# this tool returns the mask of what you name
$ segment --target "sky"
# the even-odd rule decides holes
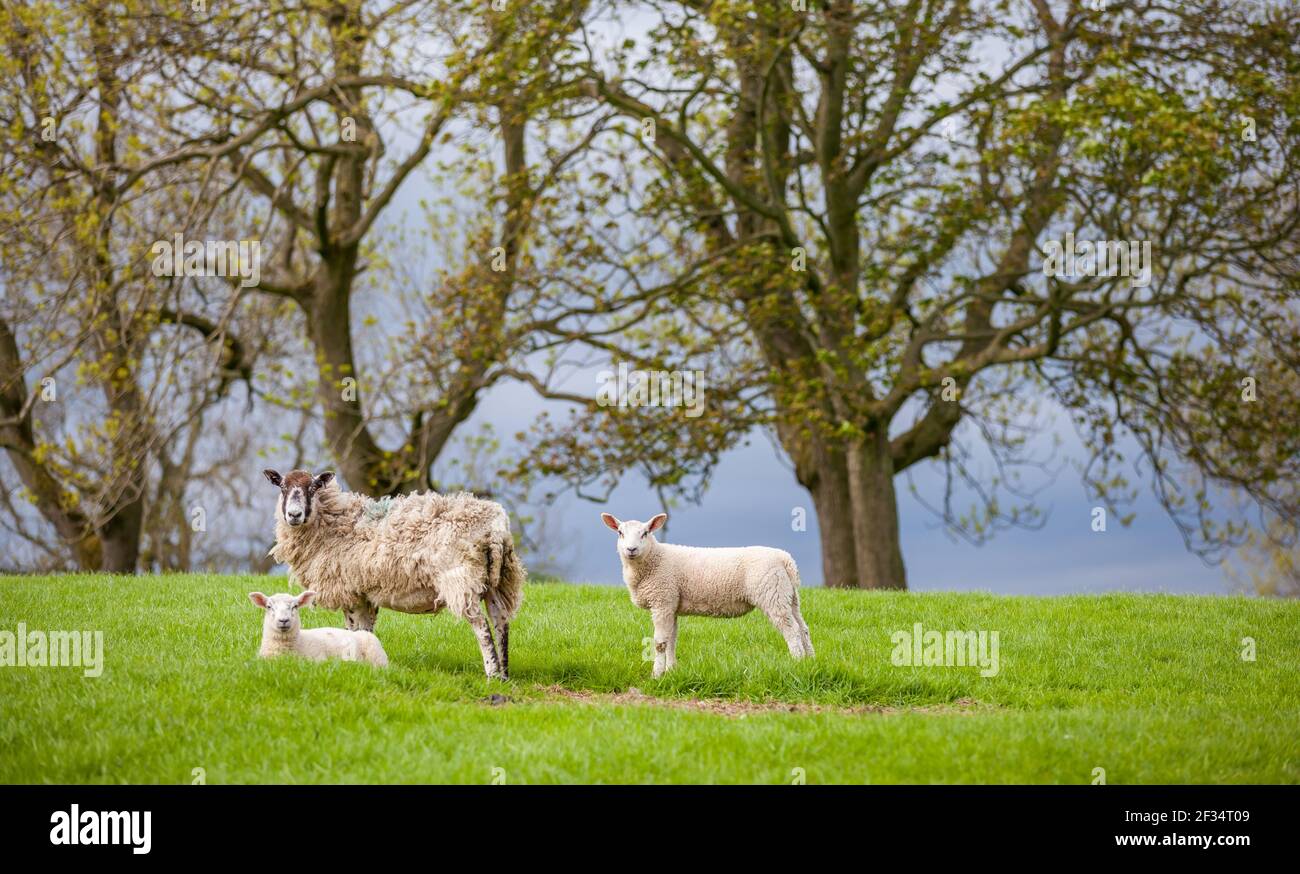
[[[1141,493],[1133,522],[1126,528],[1111,518],[1105,532],[1092,531],[1092,511],[1097,502],[1089,499],[1074,467],[1067,467],[1038,497],[1038,505],[1048,513],[1041,529],[1003,531],[981,546],[947,535],[936,517],[907,492],[906,478],[897,479],[902,544],[910,588],[917,590],[985,590],[1001,593],[1046,595],[1113,590],[1227,594],[1232,589],[1223,571],[1187,551],[1178,530],[1148,491]],[[809,494],[796,482],[790,465],[766,435],[759,433],[724,455],[700,504],[672,507],[665,540],[700,546],[768,545],[785,549],[796,558],[805,585],[821,584],[820,550],[816,517]],[[636,473],[628,475],[604,506],[564,494],[548,512],[548,553],[556,557],[550,569],[572,581],[621,585],[621,568],[615,552],[615,535],[598,520],[601,512],[643,520],[662,510],[658,497]],[[489,390],[458,436],[474,434],[486,423],[502,440],[527,427],[546,406],[528,387],[503,381]],[[380,224],[418,222],[420,200],[437,194],[418,173],[402,190]],[[598,27],[593,35],[612,42],[645,32],[645,21],[633,18]],[[1063,416],[1044,436],[1045,443],[1058,433],[1064,444],[1063,457],[1077,461],[1085,457]],[[913,471],[921,492],[934,495],[941,479],[925,462]],[[806,531],[792,530],[792,513],[797,507],[806,509]],[[580,393],[595,393],[594,370],[592,384],[570,386]],[[991,69],[1006,61],[991,51],[986,59]],[[407,146],[400,134],[393,138],[399,153]]]
[[[1186,549],[1179,532],[1148,490],[1141,493],[1132,523],[1125,527],[1112,517],[1104,533],[1092,530],[1093,506],[1074,467],[1066,467],[1037,498],[1047,515],[1045,526],[1036,530],[1016,529],[1000,532],[982,546],[946,534],[935,515],[908,493],[906,478],[896,480],[904,556],[910,589],[919,590],[986,590],[1000,593],[1047,595],[1115,590],[1190,593],[1227,593],[1232,590],[1222,568],[1209,566]],[[791,466],[765,434],[755,432],[747,443],[724,455],[700,504],[670,508],[667,541],[704,546],[768,545],[785,549],[796,558],[805,585],[821,584],[820,550],[816,517],[809,494],[795,480]],[[572,581],[621,584],[621,570],[615,549],[615,535],[598,520],[601,512],[644,520],[663,510],[656,495],[637,474],[628,475],[604,506],[565,495],[551,512],[558,555],[557,570]],[[503,437],[525,427],[542,408],[542,403],[524,386],[506,384],[492,390],[466,427],[466,433],[487,422]],[[1063,415],[1044,435],[1044,443],[1060,436],[1065,459],[1083,460],[1083,451]],[[605,24],[610,40],[643,35],[648,22],[636,17]],[[935,495],[941,476],[925,462],[913,471],[921,493]],[[991,71],[1008,62],[996,47],[983,47],[984,61]],[[792,513],[797,507],[806,509],[806,531],[792,530]]]
[[[1221,568],[1209,566],[1186,549],[1176,527],[1148,492],[1135,504],[1136,518],[1125,528],[1111,515],[1105,532],[1092,531],[1093,506],[1074,467],[1067,467],[1039,496],[1038,503],[1049,515],[1042,529],[1001,531],[980,547],[946,535],[935,516],[908,493],[906,479],[897,478],[902,546],[911,590],[982,590],[1008,594],[1048,595],[1116,590],[1227,594],[1231,589]],[[798,563],[805,586],[821,584],[820,547],[811,497],[796,481],[789,464],[764,434],[754,433],[748,443],[725,454],[700,505],[685,504],[670,510],[666,541],[702,546],[766,545],[788,550]],[[605,506],[565,494],[550,511],[558,572],[571,581],[621,585],[621,570],[615,549],[616,536],[599,521],[600,512],[643,521],[661,510],[657,496],[636,473],[623,480]],[[544,404],[526,387],[507,383],[490,392],[462,433],[471,433],[486,422],[504,437],[524,428]],[[915,477],[923,493],[939,483],[938,475],[929,468]],[[799,506],[807,510],[807,531],[792,530],[792,513]],[[1066,438],[1065,458],[1078,446]]]
[[[986,590],[1001,593],[1047,595],[1108,590],[1225,593],[1230,589],[1222,569],[1208,566],[1186,550],[1177,530],[1149,493],[1142,494],[1133,523],[1126,528],[1113,519],[1104,532],[1092,531],[1092,506],[1076,473],[1066,468],[1038,498],[1049,517],[1042,529],[1002,531],[982,547],[949,536],[931,513],[908,493],[905,478],[897,479],[902,544],[910,588],[917,590]],[[789,463],[765,434],[753,433],[747,443],[725,453],[700,504],[672,507],[664,540],[702,546],[768,545],[785,549],[796,558],[805,585],[820,585],[821,575],[817,520],[809,494],[797,484]],[[621,585],[621,570],[615,551],[615,535],[600,523],[599,514],[605,510],[623,518],[646,519],[664,509],[638,474],[629,474],[604,506],[564,494],[547,513],[548,536],[544,550],[555,557],[549,568],[576,582]],[[503,438],[527,428],[546,404],[522,384],[503,382],[490,389],[458,436],[474,434],[486,423]],[[422,174],[414,174],[379,224],[421,228],[421,200],[438,194]],[[919,486],[933,495],[939,476],[928,467],[915,475]],[[622,20],[606,36],[611,39],[645,27]],[[409,135],[391,130],[393,153],[406,153]],[[794,530],[791,517],[801,507],[807,515],[806,531]],[[1060,422],[1067,459],[1078,446]],[[249,466],[249,477],[257,481],[262,464]],[[594,393],[596,383],[578,389]]]

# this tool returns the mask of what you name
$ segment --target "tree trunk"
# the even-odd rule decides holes
[[[318,390],[324,418],[323,426],[331,455],[349,488],[371,494],[400,494],[410,486],[398,472],[396,464],[387,464],[370,431],[363,413],[352,348],[350,309],[350,287],[355,271],[355,250],[339,254],[337,262],[324,265],[317,278],[317,287],[304,308],[318,367]]]
[[[906,589],[906,578],[900,543],[898,514],[894,484],[894,468],[891,456],[886,424],[881,423],[860,440],[847,446],[847,471],[852,508],[851,527],[855,550],[858,587],[865,588]]]
[[[38,511],[54,528],[60,539],[71,551],[78,569],[85,571],[99,571],[102,565],[101,543],[88,520],[80,513],[65,507],[60,486],[44,467],[33,459],[34,442],[9,443],[6,428],[0,428],[0,439],[22,483],[32,493]],[[21,434],[20,427],[13,427],[13,432]]]
[[[102,563],[101,570],[111,573],[134,574],[137,569],[143,521],[144,502],[138,498],[121,506],[115,515],[100,528],[99,535],[102,551]]]
[[[93,337],[102,360],[105,376],[101,388],[108,406],[120,425],[111,447],[109,491],[117,496],[103,511],[107,521],[97,524],[102,554],[102,571],[136,574],[143,527],[148,460],[147,449],[155,435],[143,391],[136,380],[139,348],[129,310],[120,306],[114,264],[108,254],[116,248],[111,210],[123,193],[116,188],[114,168],[117,162],[116,138],[119,134],[119,108],[123,98],[123,83],[118,74],[122,61],[106,11],[98,10],[92,20],[95,72],[99,93],[95,133],[95,153],[98,170],[94,185],[95,245],[90,254],[95,319]]]
[[[38,459],[37,444],[33,429],[31,410],[26,407],[28,395],[23,376],[26,370],[15,335],[5,320],[0,317],[0,447],[5,450],[21,481],[31,494],[42,517],[53,526],[62,542],[69,548],[79,569],[87,571],[99,570],[102,562],[101,546],[90,521],[79,509],[66,499],[62,486],[46,466]]]
[[[858,586],[857,562],[851,523],[853,512],[849,488],[847,468],[844,454],[833,447],[823,447],[817,453],[817,468],[815,477],[809,489],[816,509],[821,546],[823,581],[827,587],[850,588]]]

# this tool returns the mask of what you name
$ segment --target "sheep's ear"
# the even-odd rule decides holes
[[[275,487],[280,487],[282,483],[282,478],[279,472],[273,469],[267,469],[263,470],[263,474]]]
[[[648,522],[647,531],[654,532],[663,526],[667,519],[667,515],[664,513],[660,513],[655,516]]]
[[[335,475],[332,471],[325,471],[316,476],[313,481],[313,489],[319,489],[324,487],[333,480]]]
[[[602,513],[601,518],[604,524],[609,528],[613,530],[618,531],[620,523],[618,519],[611,514],[607,513]]]
[[[260,592],[249,592],[249,597],[253,604],[264,609],[267,607],[267,596]]]
[[[311,603],[318,594],[312,590],[306,590],[298,596],[297,601],[298,607],[306,606]]]

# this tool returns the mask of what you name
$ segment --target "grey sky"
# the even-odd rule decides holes
[[[1054,594],[1119,590],[1219,593],[1230,591],[1224,573],[1187,551],[1174,525],[1147,492],[1136,505],[1137,517],[1127,529],[1112,516],[1104,533],[1092,531],[1091,502],[1073,468],[1066,468],[1038,498],[1050,514],[1042,530],[1005,530],[981,547],[954,540],[943,531],[935,517],[908,494],[904,478],[898,480],[903,549],[911,589],[978,589],[1015,594]],[[667,540],[705,546],[764,544],[789,550],[798,562],[806,585],[821,583],[820,554],[815,515],[808,493],[799,486],[785,460],[762,434],[754,434],[748,444],[726,454],[701,505],[684,505],[671,512]],[[597,519],[606,510],[622,518],[647,518],[660,510],[657,497],[635,473],[622,482],[606,506],[565,495],[551,514],[560,563],[567,577],[577,582],[622,583],[612,535]],[[525,426],[543,406],[527,387],[505,384],[490,393],[467,427],[467,433],[488,422],[504,438]],[[918,488],[932,494],[940,475],[928,468],[916,477]],[[808,509],[807,531],[792,531],[792,512],[797,506]]]

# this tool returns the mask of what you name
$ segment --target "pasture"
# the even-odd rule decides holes
[[[641,641],[650,635],[649,615],[632,606],[623,588],[532,582],[511,633],[511,681],[486,680],[471,629],[458,619],[381,613],[377,629],[393,665],[386,672],[355,664],[256,659],[262,616],[247,600],[249,590],[285,591],[285,578],[189,575],[151,576],[0,577],[0,632],[74,630],[103,632],[102,674],[70,667],[0,666],[0,783],[505,783],[1092,783],[1103,768],[1106,783],[1300,782],[1300,603],[1238,598],[1121,594],[1045,598],[946,593],[890,593],[805,589],[802,599],[818,657],[795,664],[773,627],[757,612],[736,620],[683,619],[676,671],[652,681]],[[924,629],[998,632],[997,674],[982,676],[978,666],[900,665],[891,633]],[[339,613],[308,609],[303,626],[343,625]]]

